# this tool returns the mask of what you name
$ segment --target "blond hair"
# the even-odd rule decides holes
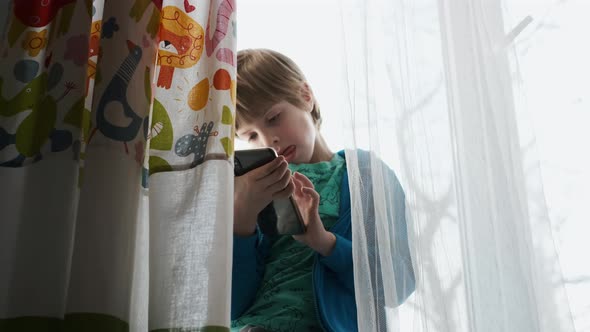
[[[242,121],[250,121],[262,117],[267,110],[275,104],[284,101],[301,108],[305,105],[302,95],[303,86],[307,83],[306,79],[299,67],[288,57],[278,52],[267,49],[246,49],[238,52],[237,59],[237,95],[236,118],[236,129]],[[311,115],[317,128],[321,126],[321,118],[318,104],[314,96]]]

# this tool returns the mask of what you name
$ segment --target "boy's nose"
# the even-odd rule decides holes
[[[266,135],[265,140],[265,145],[269,147],[273,147],[276,150],[278,146],[279,140],[279,139],[278,135],[270,134],[271,135]]]

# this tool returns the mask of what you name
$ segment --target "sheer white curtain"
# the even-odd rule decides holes
[[[355,147],[370,149],[396,169],[405,189],[410,244],[417,281],[416,291],[408,301],[396,309],[396,298],[385,281],[397,272],[381,264],[380,268],[361,268],[372,251],[391,252],[393,236],[364,246],[363,238],[392,226],[391,218],[377,218],[373,228],[362,214],[353,219],[354,230],[355,278],[360,329],[364,331],[384,330],[441,331],[574,331],[575,327],[547,206],[534,130],[529,99],[548,100],[544,93],[525,95],[528,81],[524,80],[519,66],[528,59],[520,55],[514,43],[519,41],[519,34],[532,19],[527,16],[517,16],[515,22],[509,19],[514,10],[499,1],[350,1],[342,5],[343,52],[348,89],[347,131],[353,134]],[[383,185],[379,171],[373,167],[372,185],[375,207],[367,211],[376,213],[389,204],[388,198],[378,193],[392,191]],[[375,299],[380,292],[385,292],[386,315],[381,315]],[[557,89],[577,88],[581,81],[564,81]],[[347,158],[350,174],[362,173],[354,170],[354,159]],[[582,142],[572,141],[566,144],[575,150]],[[527,3],[521,1],[519,15],[526,11]],[[552,63],[559,65],[568,60],[553,58]],[[362,203],[363,194],[352,197]],[[351,182],[351,187],[364,184]],[[564,109],[570,100],[563,100]]]

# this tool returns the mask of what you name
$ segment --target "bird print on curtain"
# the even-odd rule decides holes
[[[89,138],[89,144],[97,129],[105,136],[113,140],[118,141],[123,143],[126,153],[129,154],[127,143],[135,139],[142,125],[144,125],[144,131],[147,132],[147,125],[148,117],[141,118],[132,108],[127,100],[128,85],[133,76],[142,57],[142,52],[141,48],[127,39],[127,46],[129,53],[109,83],[105,91],[100,100],[97,111],[97,122],[96,127],[92,131]],[[107,119],[105,113],[108,106],[113,108],[113,103],[122,108],[116,108],[122,111],[122,116],[130,122],[127,126],[119,126],[111,122]]]

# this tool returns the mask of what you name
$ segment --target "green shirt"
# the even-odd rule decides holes
[[[273,332],[320,331],[319,321],[316,312],[312,287],[312,269],[314,258],[314,251],[308,247],[296,241],[290,236],[278,236],[271,247],[270,253],[265,262],[265,271],[262,282],[251,307],[239,318],[232,322],[232,331],[238,331],[246,325],[262,327]],[[298,171],[308,177],[314,185],[315,189],[320,195],[319,214],[326,229],[334,225],[338,219],[340,200],[340,187],[343,173],[345,169],[345,159],[336,153],[330,161],[311,164],[288,165],[292,172]]]

